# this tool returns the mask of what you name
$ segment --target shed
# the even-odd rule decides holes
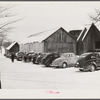
[[[90,27],[88,28],[84,28],[83,31],[82,31],[77,39],[77,54],[81,54],[85,52],[92,51],[98,49],[100,49],[100,32],[96,26],[92,23]]]
[[[61,28],[50,29],[50,30],[45,31],[41,32],[31,35],[26,39],[20,42],[20,51],[29,52],[33,50],[33,51],[40,52],[60,52],[58,53],[72,52],[76,53],[76,42],[74,38],[73,38],[71,34],[70,34],[61,27]]]
[[[17,53],[15,52],[19,52],[19,44],[16,42],[14,42],[10,44],[6,49],[7,51],[11,53],[12,52]]]

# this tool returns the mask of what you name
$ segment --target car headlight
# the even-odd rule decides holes
[[[79,65],[79,62],[78,62],[75,64]]]

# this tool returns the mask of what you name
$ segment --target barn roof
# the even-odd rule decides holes
[[[72,30],[68,32],[70,33],[68,34],[71,34],[76,41],[77,39],[80,34],[82,30]]]
[[[62,26],[61,28],[56,28],[48,30],[34,34],[31,35],[27,37],[27,38],[20,42],[20,43],[24,44],[27,43],[36,42],[40,42],[41,43],[42,42],[55,32],[62,28],[63,30]],[[69,35],[71,36],[70,33]]]
[[[99,31],[97,27],[92,23],[92,24],[87,27],[84,28],[77,39],[78,42],[80,38],[83,42],[85,38],[89,31],[93,28],[95,28]]]
[[[92,23],[91,27],[90,25],[88,29],[87,27],[87,29],[83,37],[82,38],[82,42],[86,36],[91,28],[93,28],[94,23],[93,25]]]
[[[84,28],[79,35],[77,39],[78,42],[80,39],[82,39],[82,38],[87,30],[87,28]]]
[[[18,42],[13,42],[13,43],[5,49],[9,50]]]
[[[25,44],[26,43],[37,42],[41,42],[51,35],[52,34],[60,28],[55,28],[53,29],[52,29],[44,31],[37,33],[31,35],[27,37],[27,38],[20,42],[21,43]]]

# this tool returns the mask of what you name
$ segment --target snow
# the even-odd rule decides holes
[[[31,63],[25,63],[22,61],[16,61],[16,59],[14,63],[12,63],[10,59],[5,57],[0,54],[0,63],[1,79],[2,89],[26,89],[41,90],[39,89],[46,90],[60,90],[60,91],[64,90],[68,92],[68,96],[72,96],[69,94],[71,90],[75,92],[76,90],[76,93],[79,92],[81,96],[85,95],[89,96],[90,97],[98,97],[100,92],[100,79],[99,81],[100,74],[100,70],[92,72],[81,72],[76,68],[72,67],[63,69],[61,68],[57,68],[59,69],[48,67],[48,68],[42,65],[36,65]],[[88,92],[85,91],[89,91],[88,93],[90,93],[92,90],[92,94],[95,92],[97,92],[96,94],[92,95],[90,94],[87,95],[86,93]],[[73,97],[75,97],[79,94],[75,94],[77,95]],[[80,93],[81,91],[82,93],[82,94]],[[83,93],[84,90],[85,92]]]
[[[40,43],[51,35],[59,29],[61,28],[55,28],[53,29],[47,30],[42,32],[30,35],[29,37],[21,41],[20,44],[30,43],[35,42],[39,42]]]

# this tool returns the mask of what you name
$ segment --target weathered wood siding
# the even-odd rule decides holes
[[[79,41],[77,43],[77,54],[81,54],[85,52],[91,51],[97,49],[96,46],[96,42],[100,42],[100,33],[96,26],[93,24],[92,24],[90,28],[83,41],[82,40],[83,37],[84,35],[84,32],[82,37],[81,35],[81,37]]]
[[[19,44],[17,43],[9,50],[7,51],[12,52],[16,52],[14,53],[19,52]]]
[[[100,41],[100,33],[96,27],[94,26],[92,27],[91,28],[91,29],[88,33],[86,37],[83,42],[83,44],[84,52],[91,51],[91,50],[95,50],[96,48],[96,42],[99,41]]]
[[[60,29],[50,36],[44,41],[44,52],[58,52],[63,53],[68,52],[72,52],[76,53],[76,42],[75,41],[64,29],[60,28]]]
[[[20,51],[23,52],[30,53],[28,52],[34,51],[39,53],[44,52],[44,43],[34,42],[32,43],[20,44]]]

